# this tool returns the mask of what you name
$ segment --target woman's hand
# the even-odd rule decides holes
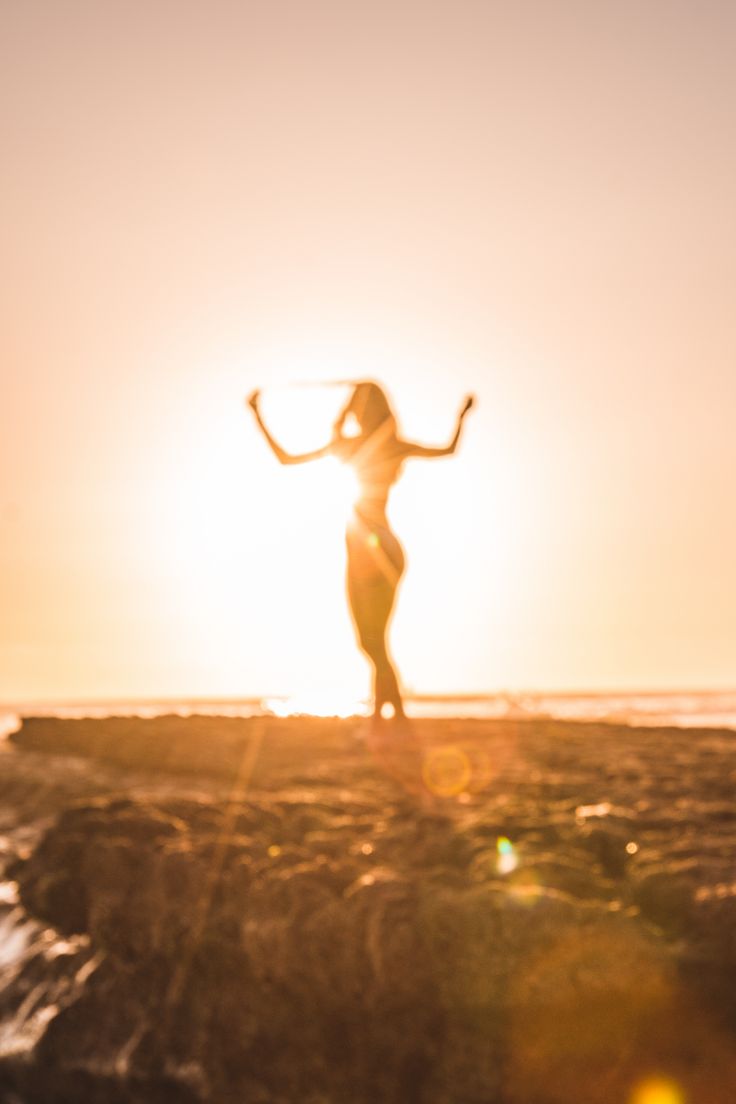
[[[459,415],[459,420],[462,420],[468,412],[475,404],[475,397],[470,393],[466,398],[462,409]]]

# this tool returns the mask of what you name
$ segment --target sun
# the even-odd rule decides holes
[[[360,485],[354,470],[348,465],[334,457],[328,457],[314,465],[319,471],[319,475],[315,472],[315,482],[322,508],[331,515],[347,521],[351,514],[360,493]]]

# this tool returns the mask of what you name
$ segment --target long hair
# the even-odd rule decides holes
[[[343,437],[343,427],[348,417],[352,416],[358,425],[361,439],[371,438],[380,428],[383,441],[397,436],[397,421],[384,390],[374,381],[363,381],[356,384],[350,398],[338,417],[335,426],[335,432],[339,437]]]

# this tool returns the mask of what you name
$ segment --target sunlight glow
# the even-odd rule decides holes
[[[136,534],[139,572],[155,590],[156,617],[144,636],[154,680],[154,658],[161,654],[172,673],[168,693],[179,693],[176,671],[196,670],[189,689],[201,694],[263,693],[264,685],[283,695],[340,689],[337,711],[355,712],[351,705],[367,688],[362,659],[356,648],[345,596],[345,528],[359,488],[352,470],[332,457],[289,467],[278,464],[256,431],[236,395],[215,395],[199,409],[197,424],[181,426],[159,442],[160,453],[145,483],[143,523]],[[337,396],[324,397],[321,424],[310,425],[315,400],[298,393],[300,403],[273,402],[274,423],[286,450],[294,454],[320,448],[328,439],[337,407]],[[314,709],[332,714],[336,711],[322,700]],[[304,437],[305,421],[313,436]],[[307,645],[311,663],[304,658]]]
[[[307,692],[290,697],[281,698],[277,697],[263,699],[260,706],[270,714],[281,718],[305,715],[320,717],[331,717],[346,718],[367,715],[368,708],[366,703],[353,698],[338,690],[326,691]]]
[[[678,1084],[670,1078],[658,1077],[649,1078],[638,1085],[631,1099],[631,1104],[685,1104],[685,1096]]]
[[[322,466],[323,474],[321,478],[321,491],[325,508],[335,515],[347,521],[360,494],[360,485],[353,468],[337,459],[332,457],[327,457]]]

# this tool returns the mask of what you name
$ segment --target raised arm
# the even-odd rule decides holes
[[[247,404],[252,410],[258,425],[271,449],[279,462],[285,465],[298,464],[321,458],[329,454],[331,450],[331,444],[307,453],[295,455],[287,453],[275,440],[264,423],[259,407],[260,392],[256,390],[246,400]]]
[[[437,458],[452,455],[456,450],[460,437],[465,416],[474,404],[474,396],[468,395],[458,417],[455,432],[451,441],[446,447],[427,447],[409,442],[406,443],[406,457]]]

